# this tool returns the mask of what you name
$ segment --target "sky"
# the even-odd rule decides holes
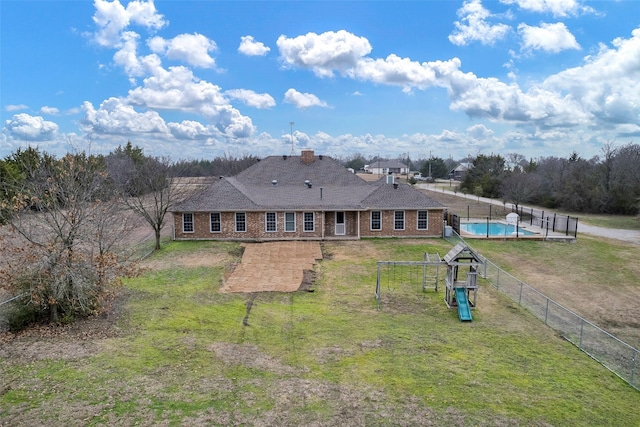
[[[146,154],[180,160],[212,159],[221,156],[298,154],[304,148],[335,157],[427,158],[431,156],[459,159],[480,154],[521,154],[527,158],[568,157],[574,152],[586,159],[602,154],[603,143],[619,146],[640,141],[640,1],[527,0],[351,1],[249,1],[1,0],[0,9],[0,158],[20,148],[33,147],[58,156],[79,150],[103,155],[128,142],[143,148]]]

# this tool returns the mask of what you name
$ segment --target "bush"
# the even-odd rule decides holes
[[[9,330],[13,332],[21,331],[31,324],[38,320],[39,314],[38,310],[31,304],[25,303],[21,301],[15,301],[8,311],[8,322]]]

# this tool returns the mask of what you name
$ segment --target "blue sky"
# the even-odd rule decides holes
[[[567,157],[574,151],[586,159],[601,153],[602,143],[624,144],[640,140],[640,1],[523,0],[411,1],[281,1],[5,1],[0,1],[0,157],[31,145],[57,155],[78,149],[104,154],[129,140],[149,154],[180,159],[209,159],[221,155],[275,155],[291,153],[291,133],[296,153],[305,147],[330,156],[365,155],[460,158],[470,155],[519,153],[529,158],[552,156]]]

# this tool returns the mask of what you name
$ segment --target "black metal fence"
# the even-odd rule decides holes
[[[544,230],[558,233],[565,233],[566,236],[572,236],[577,239],[578,217],[572,217],[568,215],[561,215],[554,212],[531,208],[517,207],[513,206],[512,211],[520,215],[520,223],[528,223],[532,226],[537,226]]]

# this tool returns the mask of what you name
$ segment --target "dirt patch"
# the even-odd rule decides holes
[[[147,269],[155,271],[182,268],[217,267],[233,264],[236,260],[235,256],[229,252],[227,247],[219,247],[212,245],[209,247],[198,248],[197,252],[187,251],[180,253],[172,252],[170,257],[160,255],[144,261],[142,264]]]
[[[220,291],[227,292],[249,293],[254,292],[295,292],[302,287],[309,291],[314,276],[308,271],[312,271],[316,261],[323,258],[321,247],[318,242],[297,241],[294,242],[277,242],[245,244],[241,263],[237,265],[231,275],[227,277]]]
[[[223,342],[219,342],[208,345],[207,350],[212,352],[226,364],[233,365],[240,365],[252,368],[266,371],[281,375],[282,374],[293,374],[306,372],[306,370],[289,366],[282,363],[276,359],[269,356],[260,351],[257,346],[246,344],[234,344]]]
[[[76,360],[91,356],[102,351],[110,338],[121,336],[124,332],[117,323],[122,316],[123,310],[127,300],[127,294],[124,289],[119,289],[109,300],[100,314],[84,319],[79,319],[72,323],[63,325],[43,324],[37,324],[17,333],[7,332],[0,333],[0,358],[18,361],[22,363],[26,360]]]

